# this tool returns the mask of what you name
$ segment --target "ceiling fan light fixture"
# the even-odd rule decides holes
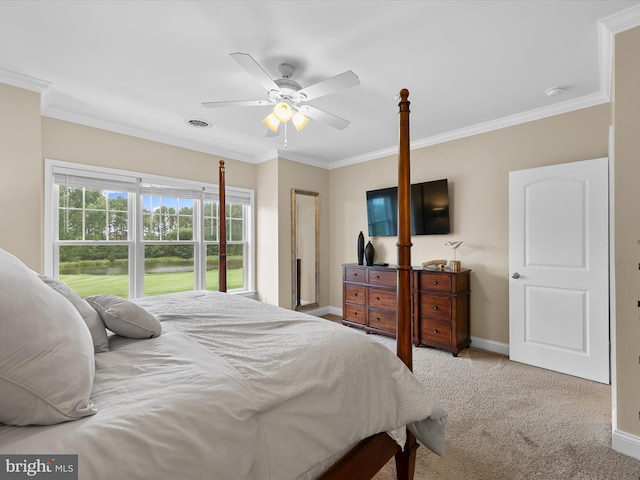
[[[288,103],[284,102],[279,102],[274,106],[273,110],[273,114],[277,120],[284,123],[291,119],[293,115],[293,111],[291,107]]]
[[[261,121],[272,131],[277,133],[277,132],[280,122],[276,117],[275,113],[271,113]]]
[[[294,126],[298,132],[302,130],[307,124],[310,120],[300,112],[296,112],[293,116],[291,120],[294,125]]]

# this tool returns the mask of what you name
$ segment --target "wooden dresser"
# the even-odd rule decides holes
[[[432,347],[449,351],[455,356],[470,344],[470,269],[457,272],[423,269],[415,268],[412,273],[412,299],[413,341],[415,345]],[[395,266],[383,267],[346,264],[343,268],[343,324],[370,332],[396,337],[397,271]]]
[[[395,267],[383,267],[349,264],[343,266],[343,324],[354,327],[363,329],[368,332],[381,334],[396,337],[396,295],[397,271]]]
[[[419,270],[415,269],[412,274],[412,311],[414,323],[414,343],[446,350],[457,356],[458,352],[470,345],[470,270],[463,270],[459,272],[442,271],[425,269]]]

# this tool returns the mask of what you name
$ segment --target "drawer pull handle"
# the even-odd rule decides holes
[[[435,279],[432,283],[433,285],[437,285],[438,283]]]
[[[375,297],[375,300],[378,301],[380,300],[380,297]]]
[[[356,316],[358,315],[358,312],[353,312],[353,315]]]
[[[358,273],[353,273],[353,276],[356,277],[358,276]]]
[[[357,291],[356,293],[355,291],[353,294],[354,297],[357,297],[358,295]]]
[[[380,279],[380,276],[378,275],[375,276],[376,279]]]
[[[375,317],[374,320],[376,321],[380,321],[380,318],[379,317]]]
[[[439,308],[435,305],[434,304],[432,308],[434,309],[432,310],[436,310]]]
[[[438,333],[438,330],[437,329],[433,329],[433,333],[436,334]]]

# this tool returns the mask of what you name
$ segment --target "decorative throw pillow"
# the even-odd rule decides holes
[[[130,338],[140,339],[158,337],[161,333],[162,329],[161,324],[157,318],[152,314],[139,305],[124,299],[111,295],[99,295],[86,298],[87,302],[99,313],[106,328],[119,335]]]
[[[37,275],[12,254],[0,249],[0,423],[12,425],[49,425],[77,419],[96,413],[97,409],[89,399],[95,374],[94,350],[90,332],[81,316],[71,303],[40,280]]]
[[[107,333],[104,325],[98,312],[85,300],[77,294],[67,285],[63,282],[43,275],[39,277],[49,286],[69,300],[78,311],[89,328],[93,342],[95,352],[104,352],[109,351],[109,345]]]

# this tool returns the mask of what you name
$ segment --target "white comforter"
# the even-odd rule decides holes
[[[255,479],[280,480],[313,478],[349,447],[373,433],[387,431],[402,444],[404,427],[407,423],[420,441],[439,454],[443,452],[446,412],[387,347],[361,333],[338,324],[233,295],[199,291],[145,298],[136,302],[156,314],[163,323],[163,334],[156,339],[138,340],[111,337],[111,352],[96,354],[96,375],[92,398],[98,409],[96,416],[49,427],[0,427],[0,453],[78,453],[80,480],[113,479]]]

